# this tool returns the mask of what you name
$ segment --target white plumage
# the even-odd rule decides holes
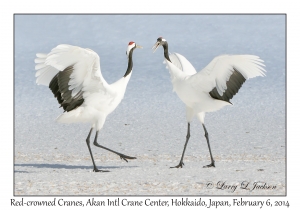
[[[190,108],[192,108],[195,113],[204,112],[211,112],[216,111],[226,105],[230,105],[230,103],[210,97],[209,93],[214,87],[222,97],[227,88],[227,83],[234,70],[235,69],[241,73],[246,80],[258,76],[264,76],[264,70],[262,67],[262,60],[256,56],[250,55],[223,55],[215,58],[203,69],[197,73],[193,66],[188,60],[178,53],[175,53],[170,55],[171,62],[167,60],[165,61],[170,73],[174,90],[182,101]],[[181,62],[177,62],[178,59]],[[192,119],[188,119],[189,122]]]
[[[208,134],[204,124],[205,113],[216,111],[227,105],[231,105],[230,99],[236,94],[244,82],[245,80],[259,76],[265,76],[265,71],[263,61],[258,56],[250,55],[223,55],[215,57],[206,67],[197,73],[192,64],[183,56],[177,53],[169,54],[167,41],[160,36],[153,47],[154,51],[161,45],[164,49],[164,54],[165,60],[164,62],[169,70],[174,91],[176,92],[178,96],[186,105],[186,114],[188,125],[188,130],[187,137],[180,163],[175,168],[182,167],[184,154],[190,135],[190,123],[193,117],[196,115],[202,124],[204,129],[211,157],[211,164],[205,167],[215,166],[210,147]]]
[[[133,51],[136,47],[141,48],[141,47],[130,41],[126,53],[128,57],[128,67],[124,76],[114,83],[108,84],[102,76],[100,68],[100,59],[98,55],[90,49],[85,49],[80,47],[63,44],[59,45],[51,50],[48,54],[37,53],[35,61],[36,77],[36,84],[49,86],[55,96],[65,111],[65,112],[58,117],[56,121],[63,123],[69,123],[86,122],[90,123],[92,127],[87,139],[87,143],[94,166],[94,171],[99,171],[95,165],[89,143],[90,135],[94,127],[96,130],[96,136],[94,141],[94,145],[108,150],[117,154],[123,159],[134,159],[133,157],[127,156],[104,147],[97,143],[97,139],[98,131],[102,128],[107,116],[116,108],[123,98],[129,80],[131,76],[133,63],[132,58]]]

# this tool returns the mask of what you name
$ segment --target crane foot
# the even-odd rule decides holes
[[[182,168],[184,164],[183,162],[180,162],[177,166],[171,167],[169,168]]]
[[[215,167],[215,163],[214,165],[215,162],[214,161],[210,164],[202,167],[204,168]]]
[[[108,170],[100,170],[96,168],[95,169],[94,167],[93,172],[111,172]]]
[[[126,159],[136,159],[136,157],[133,157],[122,154],[120,154],[120,159],[122,159],[126,161],[127,162],[129,161]]]

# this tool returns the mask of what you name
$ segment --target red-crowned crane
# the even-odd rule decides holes
[[[215,167],[215,162],[212,155],[208,133],[204,123],[205,113],[216,111],[227,105],[233,105],[230,101],[238,91],[246,80],[258,76],[265,76],[265,70],[263,67],[263,61],[258,56],[252,55],[223,55],[215,57],[205,68],[197,73],[195,69],[189,61],[183,56],[177,53],[169,54],[167,41],[160,36],[152,48],[154,51],[160,46],[162,46],[164,50],[164,56],[167,67],[171,76],[171,81],[173,86],[173,90],[177,93],[178,97],[186,104],[187,133],[186,140],[181,159],[178,165],[171,168],[181,168],[184,164],[183,159],[190,136],[190,123],[195,114],[202,124],[207,142],[211,160],[210,164],[203,167]]]
[[[103,127],[107,116],[114,111],[124,97],[126,88],[132,73],[133,63],[132,58],[134,49],[142,47],[133,42],[129,42],[126,53],[128,58],[128,67],[123,77],[112,84],[108,84],[102,76],[100,68],[100,59],[97,53],[90,49],[85,49],[80,47],[63,44],[59,45],[51,50],[48,54],[37,53],[35,61],[36,77],[36,84],[48,86],[65,112],[56,119],[61,123],[73,123],[82,122],[91,124],[91,128],[86,140],[89,151],[93,164],[93,171],[98,172],[107,172],[107,170],[99,170],[96,165],[93,157],[90,145],[90,136],[93,130],[96,129],[96,133],[94,141],[94,145],[114,153],[120,156],[120,158],[128,162],[127,159],[137,159],[123,154],[122,154],[98,144],[97,139],[99,130]]]

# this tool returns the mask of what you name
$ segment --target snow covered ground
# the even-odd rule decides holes
[[[286,195],[285,76],[285,15],[15,15],[15,22],[15,146],[14,189],[15,195]],[[35,85],[34,57],[37,52],[48,52],[59,44],[65,43],[93,49],[99,54],[102,73],[107,82],[111,83],[123,76],[127,66],[126,50],[129,40],[145,47],[135,51],[133,57],[133,73],[124,98],[120,105],[108,118],[98,138],[98,143],[127,155],[138,157],[127,163],[115,155],[91,146],[98,168],[110,170],[110,173],[92,173],[92,163],[85,140],[90,128],[88,124],[75,124],[67,125],[55,123],[55,119],[62,111],[48,87]],[[210,137],[212,150],[216,163],[216,168],[201,168],[210,162],[209,153],[201,124],[195,118],[191,125],[191,136],[184,160],[185,166],[181,169],[169,169],[179,163],[186,135],[185,106],[172,90],[169,74],[162,63],[163,55],[161,47],[153,54],[151,48],[159,36],[167,38],[170,52],[177,52],[185,56],[198,71],[204,67],[216,56],[222,54],[251,54],[258,55],[265,61],[267,76],[252,79],[246,82],[232,101],[234,106],[226,107],[216,113],[207,113],[205,120]],[[255,184],[276,187],[271,189],[257,189],[251,190],[239,188],[242,184],[248,183],[248,189]]]

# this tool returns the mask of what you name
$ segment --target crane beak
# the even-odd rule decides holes
[[[155,52],[160,45],[160,43],[161,42],[157,41],[152,48],[153,50],[153,54]]]
[[[136,48],[138,48],[142,49],[143,47],[139,45],[136,44]]]

